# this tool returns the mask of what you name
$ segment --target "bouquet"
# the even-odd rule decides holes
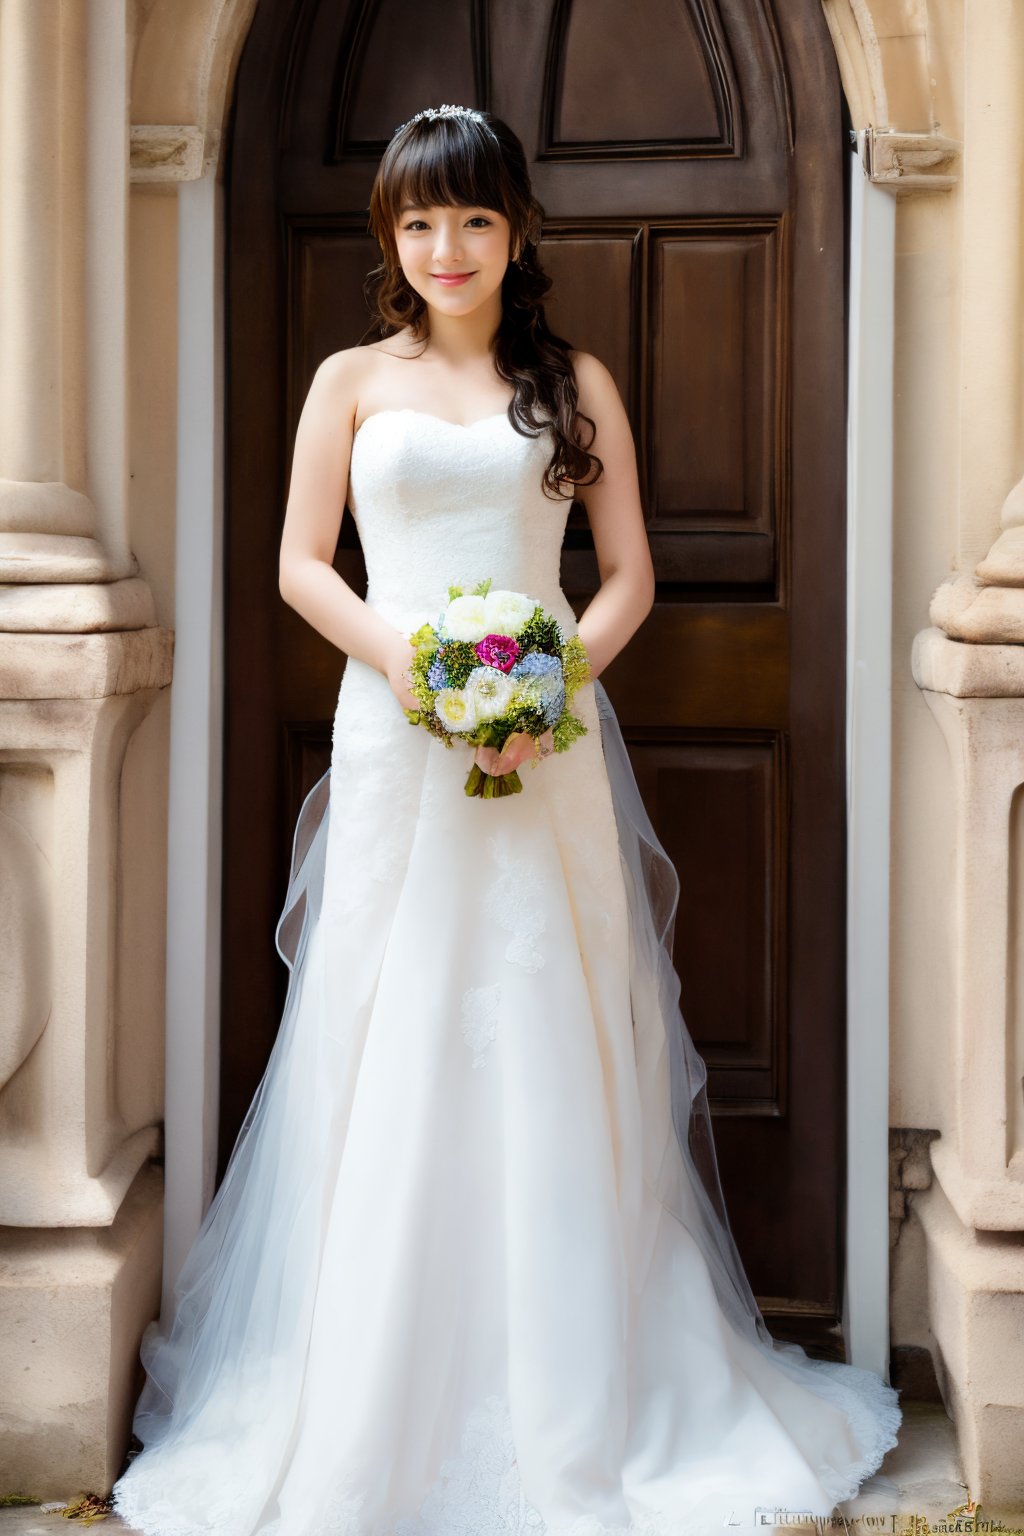
[[[411,723],[425,727],[450,749],[456,739],[501,750],[510,735],[524,731],[536,740],[551,728],[555,751],[564,751],[588,729],[567,707],[573,696],[589,675],[589,661],[580,636],[564,637],[557,620],[534,599],[520,592],[491,589],[490,577],[469,592],[459,585],[448,587],[448,604],[435,623],[426,623],[408,637],[416,649],[409,668],[411,688],[423,707],[404,712]],[[474,763],[465,785],[466,795],[494,798],[522,791],[518,770],[495,777]]]

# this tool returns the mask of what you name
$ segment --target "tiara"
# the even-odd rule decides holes
[[[483,114],[478,110],[455,104],[443,104],[439,107],[428,107],[418,112],[405,122],[397,126],[395,130],[396,134],[413,122],[423,119],[430,119],[459,116],[471,118],[481,122],[486,122]]]

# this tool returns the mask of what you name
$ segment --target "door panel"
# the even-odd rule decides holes
[[[298,803],[329,757],[330,725],[344,659],[285,607],[276,593],[276,560],[295,425],[311,376],[324,354],[367,338],[362,280],[379,257],[365,219],[374,170],[395,125],[426,104],[452,100],[495,110],[521,135],[545,215],[540,257],[555,281],[547,308],[552,329],[602,358],[615,376],[633,424],[659,597],[649,620],[605,674],[649,812],[681,876],[675,947],[686,1021],[707,1063],[723,1182],[734,1232],[773,1330],[835,1352],[839,1344],[844,1125],[845,654],[844,156],[840,84],[818,0],[687,0],[461,0],[261,1],[241,62],[229,140],[228,658],[222,1169],[274,1039],[285,977],[272,945]],[[586,513],[578,503],[569,516],[562,583],[579,614],[598,585]],[[336,566],[361,595],[366,579],[352,518],[344,517]]]

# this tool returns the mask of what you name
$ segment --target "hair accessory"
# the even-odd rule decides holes
[[[486,122],[483,113],[478,110],[455,104],[443,104],[439,107],[428,107],[415,114],[396,128],[395,133],[399,132],[410,124],[423,119],[429,119],[460,116],[472,118],[481,122]]]

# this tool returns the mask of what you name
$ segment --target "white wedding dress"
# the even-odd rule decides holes
[[[902,1420],[896,1392],[875,1374],[772,1341],[753,1299],[722,1208],[701,1063],[681,1018],[670,950],[679,882],[648,821],[605,689],[587,682],[572,702],[589,733],[521,774],[522,792],[492,801],[463,794],[473,753],[410,725],[382,674],[350,657],[339,692],[330,772],[304,804],[278,946],[293,969],[281,1029],[223,1179],[177,1281],[174,1317],[143,1336],[147,1378],[133,1421],[144,1447],[114,1486],[114,1509],[147,1536],[682,1536],[755,1527],[758,1508],[830,1515],[880,1463]],[[406,633],[441,611],[450,584],[491,582],[535,596],[573,634],[577,622],[558,581],[568,505],[540,489],[551,435],[523,436],[504,413],[462,426],[410,408],[370,416],[353,440],[350,499],[368,568],[367,601]]]

